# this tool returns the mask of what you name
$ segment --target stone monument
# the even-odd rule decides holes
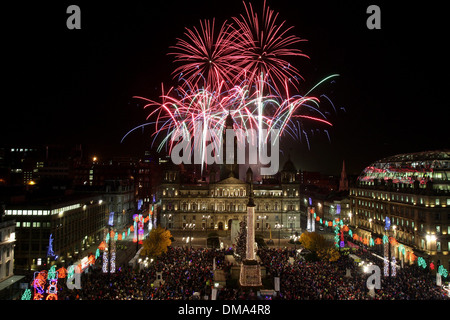
[[[249,200],[247,206],[247,233],[246,254],[246,258],[242,260],[240,272],[240,278],[239,280],[241,287],[262,287],[261,276],[261,268],[258,262],[255,258],[255,252],[254,248],[255,242],[255,230],[254,226],[255,222],[255,205],[253,197],[253,183],[251,178],[250,183],[250,187]],[[248,172],[252,177],[252,172],[250,167]]]

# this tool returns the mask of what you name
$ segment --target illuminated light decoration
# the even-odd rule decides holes
[[[393,237],[389,237],[389,243],[390,241],[391,245],[396,246],[398,244],[397,240]]]
[[[106,235],[105,242],[108,243],[110,239],[110,233],[107,233]]]
[[[56,266],[52,266],[48,272],[44,270],[39,272],[35,272],[33,282],[32,282],[34,290],[33,300],[57,300],[57,284],[59,275],[56,270]],[[46,291],[45,286],[48,279],[49,283]]]
[[[118,239],[119,234],[117,233],[115,233],[114,237],[114,241],[117,241]]]
[[[95,259],[99,259],[98,258],[100,255],[100,249],[98,248],[97,247],[95,255]]]
[[[385,235],[383,235],[383,244],[385,244],[389,242],[389,238]]]
[[[57,276],[55,277],[57,278],[49,280],[49,285],[47,291],[46,290],[47,294],[46,300],[58,300],[57,293],[57,281],[58,283]]]
[[[47,253],[47,257],[51,257],[51,258],[55,256],[55,254],[53,250],[53,242],[54,238],[53,240],[52,234],[50,234],[49,239],[49,243]]]
[[[110,261],[109,265],[110,269],[109,272],[111,273],[115,273],[116,267],[116,242],[114,241],[111,242],[111,247],[108,249],[111,250],[110,255]]]
[[[133,242],[138,242],[139,240],[139,244],[143,244],[142,243],[144,232],[144,220],[142,215],[140,214],[135,214],[134,216],[133,214],[134,224],[134,233]]]
[[[114,222],[114,212],[110,212],[109,217],[108,224],[109,226],[113,226]]]
[[[379,245],[383,243],[382,239],[378,237],[375,239],[375,244]]]
[[[114,251],[112,252],[111,253],[110,270],[111,273],[115,273],[116,267],[116,252]]]
[[[119,240],[119,241],[123,239],[123,235],[122,234],[118,234],[117,239],[114,240]]]
[[[126,232],[123,232],[122,235],[122,239],[125,240],[126,236]]]
[[[351,229],[349,229],[348,234],[350,237],[353,237],[353,234]]]
[[[391,225],[391,222],[389,217],[387,215],[385,218],[385,230],[389,230]]]
[[[375,244],[374,240],[372,239],[374,238],[370,238],[369,244],[370,246],[374,246]]]
[[[105,250],[103,253],[103,254],[102,272],[107,274],[108,270],[108,254]]]
[[[60,278],[66,278],[68,273],[67,269],[63,267],[59,268],[57,271],[59,279]]]
[[[75,271],[75,267],[76,266],[72,265],[70,267],[69,265],[68,271],[68,275],[67,273],[68,278],[70,278],[74,277]]]
[[[392,256],[391,270],[391,274],[392,276],[396,276],[396,270],[397,266],[396,261],[396,257],[394,256]]]
[[[47,279],[51,280],[56,279],[57,279],[58,275],[58,274],[56,270],[56,266],[54,264],[49,270],[47,275]]]
[[[384,265],[383,263],[384,269],[384,276],[387,277],[389,276],[389,248],[390,250],[388,241],[384,242],[384,235],[383,239],[384,247]]]
[[[406,254],[406,250],[404,246],[405,245],[400,244],[398,250],[399,248],[399,252],[403,253],[401,254],[405,256]]]
[[[106,242],[104,241],[102,241],[98,247],[99,250],[104,251],[106,247]]]
[[[435,266],[433,262],[431,262],[429,266],[431,270],[434,270]]]
[[[446,278],[448,276],[448,272],[443,265],[440,265],[438,269],[438,273],[443,277]]]
[[[95,263],[96,257],[95,259],[94,255],[90,254],[92,255],[89,255],[88,262],[89,265],[94,265]]]
[[[40,292],[36,293],[35,292],[33,299],[34,300],[42,300],[44,299],[44,295]]]
[[[353,237],[354,240],[358,240],[359,236],[356,234],[354,234]]]
[[[314,219],[316,219],[316,215],[315,210],[313,207],[308,207],[307,214],[307,231],[310,232],[315,232],[315,224]],[[310,200],[312,199],[310,198],[309,198]]]
[[[30,300],[31,298],[31,291],[30,289],[26,289],[24,293],[22,294],[21,299],[22,300]]]
[[[422,267],[424,270],[427,266],[425,259],[422,257],[418,257],[417,260],[418,266]]]
[[[421,187],[426,185],[427,182],[431,180],[434,175],[434,170],[437,169],[441,170],[446,164],[449,155],[449,151],[427,151],[425,152],[410,153],[404,154],[399,154],[382,159],[373,163],[364,169],[362,174],[358,178],[359,181],[367,182],[371,182],[377,179],[392,180],[393,183],[400,183],[408,185],[413,185],[417,181],[420,183]]]

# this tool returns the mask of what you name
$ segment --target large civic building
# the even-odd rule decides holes
[[[263,178],[259,183],[253,182],[253,173],[248,169],[245,175],[245,180],[240,180],[232,170],[216,170],[212,167],[206,180],[188,181],[182,177],[188,173],[181,166],[167,165],[163,177],[159,192],[160,206],[160,222],[162,226],[174,230],[214,230],[222,234],[229,234],[234,220],[236,225],[246,217],[247,205],[251,182],[253,185],[254,197],[256,208],[255,228],[267,237],[279,227],[286,231],[294,231],[300,229],[300,199],[299,194],[300,184],[296,178],[297,171],[290,159],[284,165],[277,178],[269,177]]]
[[[394,155],[375,162],[366,167],[359,176],[355,186],[350,188],[350,225],[356,228],[358,235],[367,239],[386,236],[385,224],[387,216],[391,224],[390,232],[397,242],[393,252],[397,260],[404,263],[413,263],[415,257],[421,257],[437,266],[441,264],[449,271],[450,267],[449,256],[450,246],[450,150],[432,151]]]

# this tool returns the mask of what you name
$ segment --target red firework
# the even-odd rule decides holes
[[[270,81],[276,89],[278,84],[284,85],[287,82],[293,81],[297,82],[297,78],[301,78],[300,71],[284,59],[289,56],[301,56],[309,58],[307,55],[303,54],[301,50],[291,47],[299,42],[306,41],[294,35],[287,34],[293,27],[285,27],[285,21],[277,23],[278,14],[272,10],[264,3],[262,15],[260,18],[254,11],[251,4],[246,5],[244,1],[246,16],[240,14],[240,19],[235,17],[233,18],[238,27],[234,34],[236,37],[233,42],[236,46],[235,49],[238,56],[238,65],[240,69],[239,77],[249,79],[252,84],[254,81],[265,80]],[[263,79],[260,78],[262,74]]]
[[[202,80],[209,85],[219,85],[223,82],[231,84],[233,79],[237,73],[239,67],[234,64],[235,56],[234,46],[230,44],[234,31],[229,24],[225,21],[217,33],[215,29],[215,20],[213,19],[211,23],[209,20],[200,21],[200,27],[199,31],[195,26],[192,30],[187,28],[185,33],[186,39],[178,39],[177,45],[170,47],[176,51],[168,53],[175,56],[175,62],[179,62],[183,64],[176,68],[173,73],[177,77],[184,78],[187,82],[196,84]]]

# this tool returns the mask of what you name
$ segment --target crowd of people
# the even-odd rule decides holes
[[[122,266],[114,274],[103,273],[100,267],[94,268],[89,273],[83,273],[80,281],[82,288],[70,290],[66,288],[58,295],[64,299],[71,300],[148,300],[153,299],[158,300],[191,299],[204,296],[210,294],[214,267],[226,270],[228,266],[225,259],[226,250],[197,249],[177,247],[169,247],[167,252],[156,259],[146,268],[137,270],[130,266]],[[156,281],[158,272],[161,276],[162,282]]]
[[[374,299],[387,300],[448,299],[444,291],[435,285],[430,275],[414,266],[410,266],[397,270],[396,278],[386,278],[382,276],[381,289],[375,289],[375,296],[369,296],[366,284],[368,275],[363,273],[353,260],[344,255],[335,263],[324,260],[306,261],[292,249],[264,248],[257,251],[260,262],[266,269],[267,278],[272,285],[274,277],[280,277],[280,289],[275,298],[286,300],[315,300],[320,299],[357,300]],[[221,269],[228,275],[228,280],[231,280],[231,264],[224,256],[234,253],[227,249],[199,249],[175,247],[169,247],[168,251],[153,261],[148,267],[137,270],[129,266],[122,266],[113,274],[102,273],[100,266],[82,274],[81,282],[82,288],[70,290],[62,285],[58,299],[73,300],[145,300],[202,299],[206,296],[210,297],[214,282],[214,268]],[[241,300],[246,299],[257,299],[256,292],[243,290],[234,281],[234,285],[228,285],[218,289],[217,299]],[[358,252],[365,259],[375,259],[366,253]],[[162,283],[156,282],[158,273],[162,276]]]
[[[299,259],[294,250],[280,249],[265,249],[259,251],[259,255],[268,272],[275,277],[280,277],[280,298],[289,300],[293,299],[312,300],[322,299],[331,300],[367,300],[371,299],[386,300],[432,300],[449,299],[445,291],[436,286],[431,275],[424,272],[414,265],[398,269],[395,277],[387,277],[381,276],[381,289],[374,289],[374,296],[368,295],[367,280],[369,275],[364,273],[361,267],[350,258],[345,256],[334,262],[323,260],[309,262],[304,259]],[[369,262],[379,265],[383,273],[383,268],[379,260],[366,251],[357,251],[358,256]],[[289,261],[289,257],[295,257],[294,261]]]

